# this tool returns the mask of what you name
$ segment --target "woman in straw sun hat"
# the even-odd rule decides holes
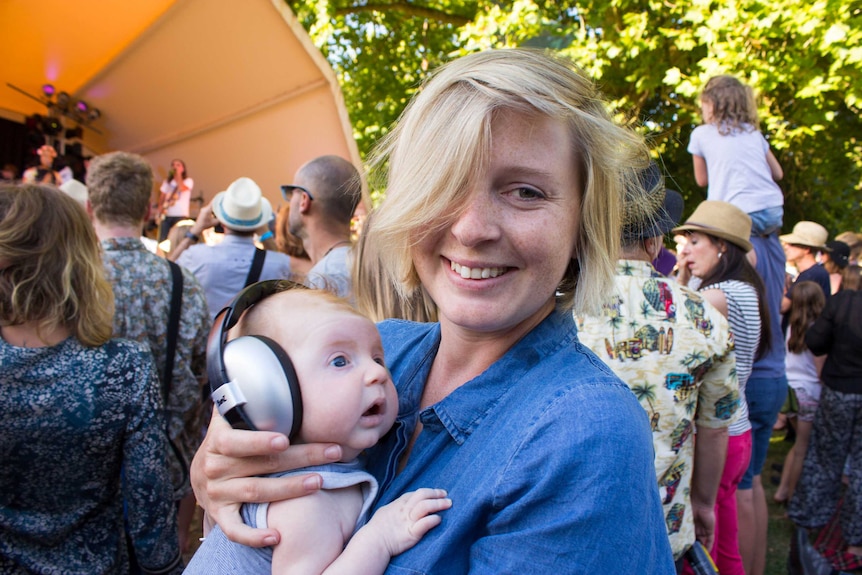
[[[751,489],[751,484],[743,481],[752,457],[763,457],[769,439],[761,448],[762,454],[753,454],[753,436],[745,394],[746,385],[754,361],[769,349],[771,336],[764,284],[746,255],[753,248],[749,238],[751,234],[751,220],[747,214],[730,203],[719,201],[705,201],[700,204],[684,224],[674,229],[673,233],[686,235],[688,241],[680,252],[679,282],[687,284],[692,276],[700,281],[698,291],[727,318],[735,341],[738,380],[741,403],[737,421],[730,425],[727,455],[716,504],[715,543],[711,552],[721,573],[745,574],[739,547],[736,488]],[[749,497],[739,514],[753,517],[753,508],[748,508]]]

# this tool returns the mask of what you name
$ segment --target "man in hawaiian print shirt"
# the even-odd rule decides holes
[[[663,501],[667,529],[678,570],[682,570],[684,554],[698,539],[710,550],[714,537],[714,507],[727,449],[727,427],[733,420],[740,400],[735,369],[735,359],[726,319],[696,292],[681,286],[657,272],[651,264],[663,245],[663,236],[676,225],[682,213],[682,197],[672,189],[665,192],[657,167],[652,166],[644,178],[646,187],[665,197],[657,212],[630,222],[624,230],[614,289],[601,317],[578,317],[579,340],[594,351],[631,388],[650,417],[653,434],[656,476]]]
[[[108,279],[112,282],[115,299],[114,336],[127,338],[148,344],[153,354],[159,374],[164,374],[167,358],[167,337],[172,290],[172,277],[168,261],[149,252],[139,238],[148,218],[153,179],[152,169],[145,159],[135,154],[116,152],[94,158],[88,170],[87,181],[89,192],[88,211],[103,249],[103,261]],[[206,381],[206,343],[211,323],[203,289],[192,273],[183,269],[182,303],[170,389],[165,402],[171,447],[169,461],[174,488],[174,497],[179,505],[179,526],[180,542],[184,552],[188,549],[190,524],[195,504],[189,481],[188,466],[201,441],[205,414],[201,391]]]

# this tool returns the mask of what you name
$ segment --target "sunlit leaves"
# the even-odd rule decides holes
[[[803,218],[819,220],[834,233],[860,225],[862,186],[862,7],[858,0],[587,0],[575,2],[548,0],[356,0],[290,0],[290,4],[340,77],[360,150],[366,155],[390,126],[429,71],[456,55],[492,48],[528,46],[557,50],[573,59],[598,82],[619,117],[642,131],[692,209],[706,194],[694,183],[690,156],[686,151],[689,135],[699,120],[698,94],[708,77],[722,73],[735,74],[758,92],[761,127],[785,168],[786,224]]]

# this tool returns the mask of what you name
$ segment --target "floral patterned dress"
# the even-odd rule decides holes
[[[127,530],[143,572],[180,573],[182,568],[171,497],[171,486],[167,467],[163,417],[152,356],[144,345],[116,338],[99,347],[86,347],[72,337],[52,347],[26,348],[13,346],[0,339],[0,390],[5,401],[0,436],[0,573],[127,573],[128,569],[123,503],[125,498]]]

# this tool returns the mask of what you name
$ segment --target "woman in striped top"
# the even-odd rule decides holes
[[[672,231],[686,235],[688,241],[680,253],[679,282],[686,284],[693,277],[700,281],[698,291],[728,319],[735,346],[740,397],[745,397],[745,388],[754,360],[767,351],[770,340],[768,312],[765,302],[765,286],[747,256],[752,248],[750,237],[751,221],[746,213],[729,203],[718,201],[705,201],[700,204],[685,224]],[[745,574],[739,548],[736,490],[748,466],[752,448],[751,426],[748,420],[747,404],[743,401],[738,412],[739,418],[730,426],[727,456],[716,503],[715,542],[712,553],[721,574]],[[749,513],[753,516],[754,510],[740,506],[738,514]]]

